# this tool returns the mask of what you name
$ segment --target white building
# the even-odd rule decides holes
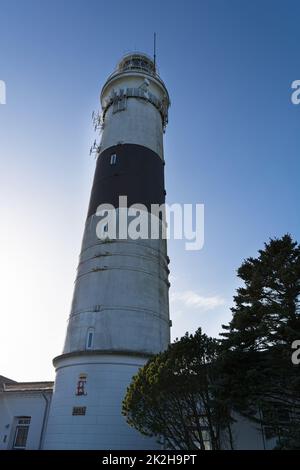
[[[44,444],[47,433],[48,419],[54,383],[52,382],[25,382],[18,383],[0,375],[0,450],[15,449],[23,449],[34,450],[45,449]],[[274,448],[275,443],[274,439],[267,440],[262,429],[257,425],[255,425],[240,417],[237,423],[233,425],[232,430],[235,449],[256,449],[261,450]],[[144,440],[144,449],[152,448],[155,446],[149,446],[149,440]],[[77,416],[71,416],[70,423],[72,427],[72,421],[76,425]],[[135,445],[132,449],[138,449]],[[118,448],[117,444],[114,448]]]
[[[18,383],[0,375],[0,450],[11,449],[31,449],[35,450],[42,449],[43,445],[53,389],[53,382],[34,382]]]

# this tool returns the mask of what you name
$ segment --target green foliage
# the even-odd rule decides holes
[[[277,448],[288,448],[290,442],[291,448],[300,447],[300,441],[297,437],[300,421],[300,380],[299,367],[293,364],[291,360],[292,351],[291,346],[293,341],[300,338],[300,319],[299,310],[300,288],[300,247],[288,234],[279,239],[274,239],[265,244],[264,250],[259,250],[259,257],[246,259],[238,270],[238,275],[245,285],[239,288],[234,299],[235,305],[232,309],[233,317],[229,325],[223,327],[225,331],[222,335],[224,339],[222,344],[223,352],[221,359],[225,383],[223,389],[230,392],[230,399],[233,408],[263,425],[269,430],[269,435],[278,438]],[[284,409],[288,418],[284,421],[277,409]]]
[[[209,441],[213,449],[220,449],[226,433],[221,433],[222,428],[229,432],[231,420],[226,406],[217,399],[217,379],[215,365],[218,352],[218,342],[214,339],[208,337],[199,330],[193,335],[186,335],[178,341],[169,346],[168,350],[153,357],[139,372],[134,378],[128,390],[123,403],[123,412],[129,424],[133,426],[145,435],[161,437],[169,448],[184,449],[204,449]]]
[[[259,253],[258,258],[247,258],[238,270],[238,277],[243,281],[234,298],[233,316],[229,326],[223,326],[222,340],[218,341],[208,337],[199,330],[193,335],[187,334],[164,352],[153,357],[138,373],[128,389],[123,404],[123,411],[128,423],[146,435],[162,437],[168,448],[191,450],[196,448],[205,449],[207,437],[212,449],[233,448],[231,429],[231,412],[235,411],[253,420],[260,429],[264,429],[264,438],[277,438],[276,449],[300,449],[300,380],[299,367],[291,362],[293,340],[300,340],[300,247],[288,234],[279,239],[271,239]]]

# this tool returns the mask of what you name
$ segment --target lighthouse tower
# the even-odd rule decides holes
[[[50,410],[44,449],[154,449],[158,445],[156,441],[143,436],[128,426],[121,412],[123,399],[132,377],[149,358],[167,347],[170,339],[168,263],[166,239],[99,238],[97,227],[99,220],[97,209],[102,203],[111,204],[119,211],[119,196],[126,196],[128,205],[143,204],[149,212],[152,204],[163,204],[165,200],[164,173],[163,133],[166,126],[169,101],[167,89],[158,74],[153,59],[142,53],[132,53],[123,57],[105,83],[101,93],[101,117],[102,137],[97,152],[97,163],[84,233],[72,304],[63,353],[54,359],[56,377],[53,397]]]

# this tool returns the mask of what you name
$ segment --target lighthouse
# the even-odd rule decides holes
[[[124,56],[103,86],[100,98],[101,112],[97,121],[101,127],[101,142],[96,147],[97,162],[85,227],[63,353],[53,360],[56,376],[44,445],[44,449],[155,449],[158,445],[155,440],[143,436],[128,425],[122,415],[122,401],[132,378],[151,356],[167,348],[170,340],[168,260],[166,240],[161,236],[154,238],[100,237],[97,229],[99,222],[98,208],[103,204],[110,204],[120,213],[120,197],[126,197],[128,207],[142,203],[149,215],[152,204],[162,205],[165,201],[163,135],[168,121],[169,94],[157,71],[155,60],[143,53],[132,53]]]

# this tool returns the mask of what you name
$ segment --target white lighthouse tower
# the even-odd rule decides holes
[[[54,359],[56,374],[55,386],[50,411],[44,449],[154,449],[158,444],[153,440],[145,437],[129,427],[121,413],[122,401],[132,377],[149,358],[167,347],[170,339],[168,263],[166,241],[162,239],[98,239],[96,229],[99,218],[96,213],[99,205],[104,203],[111,204],[118,209],[119,196],[127,196],[128,206],[138,203],[144,204],[149,212],[151,204],[162,204],[165,200],[164,174],[163,134],[167,121],[169,98],[166,87],[158,75],[154,61],[145,54],[133,53],[123,57],[114,72],[108,78],[101,91],[101,124],[103,129],[101,141],[98,151],[97,163],[83,239],[71,310],[63,353]]]

